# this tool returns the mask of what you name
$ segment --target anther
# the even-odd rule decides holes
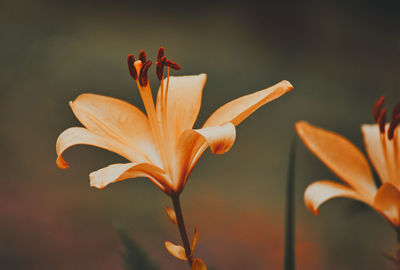
[[[392,121],[395,117],[396,119],[396,116],[400,114],[400,103],[397,103],[394,108],[392,112]]]
[[[379,124],[380,133],[384,134],[383,133],[385,132],[386,118],[386,110],[384,107],[381,111],[379,116],[378,119],[377,123]]]
[[[162,80],[164,72],[164,68],[166,60],[166,58],[167,57],[163,56],[156,62],[156,73],[159,80]]]
[[[153,61],[149,60],[148,61],[144,63],[140,71],[139,78],[139,82],[141,86],[147,86],[148,82],[148,70],[152,64],[152,62]]]
[[[144,63],[146,62],[146,54],[144,50],[141,50],[138,56],[139,60],[143,61],[141,62]]]
[[[382,107],[383,109],[384,99],[385,99],[384,96],[381,96],[377,101],[374,106],[373,109],[373,117],[375,122],[378,122],[379,117],[381,113]]]
[[[157,60],[161,60],[159,59],[163,57],[165,52],[165,48],[164,47],[160,47],[158,51],[157,58]]]
[[[388,139],[391,140],[393,139],[394,133],[397,126],[400,125],[400,113],[396,115],[391,122],[389,127],[388,134]]]
[[[133,55],[131,54],[129,54],[127,58],[127,62],[130,75],[130,76],[136,80],[137,78],[137,73],[136,69],[134,65],[135,59]]]
[[[175,70],[180,70],[181,68],[177,63],[167,60],[166,59],[165,66],[167,66]]]

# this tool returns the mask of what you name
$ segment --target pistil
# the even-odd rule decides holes
[[[175,142],[170,130],[167,128],[169,127],[168,120],[168,91],[169,87],[170,67],[176,70],[180,70],[180,66],[176,63],[168,60],[165,55],[165,47],[160,47],[157,54],[156,71],[157,78],[160,80],[160,103],[159,103],[161,115],[161,127],[163,136],[163,140],[165,143],[166,150],[169,154],[173,151],[172,147]],[[167,72],[166,85],[164,80],[164,69],[167,65]],[[168,165],[170,167],[172,162],[169,162]],[[174,178],[171,174],[172,180]]]
[[[377,123],[379,128],[380,136],[380,140],[382,148],[384,161],[388,174],[389,182],[392,178],[392,174],[391,171],[390,160],[388,156],[385,127],[386,125],[386,115],[387,111],[386,108],[383,108],[384,100],[384,96],[381,96],[377,101],[373,108],[373,117],[374,119]]]
[[[133,55],[128,55],[128,66],[131,77],[135,79],[147,113],[149,121],[154,137],[156,143],[158,147],[160,156],[164,169],[167,169],[165,165],[168,164],[165,151],[163,149],[163,145],[162,141],[161,136],[160,124],[157,118],[155,107],[150,85],[148,79],[148,70],[152,63],[150,60],[146,62],[146,53],[142,50],[139,55],[139,60],[134,61]]]
[[[174,140],[171,140],[170,130],[168,128],[168,108],[167,106],[170,68],[177,70],[181,67],[176,63],[168,60],[164,55],[165,51],[164,47],[160,47],[157,55],[156,68],[156,72],[157,76],[160,81],[160,101],[159,103],[161,115],[158,115],[155,106],[148,78],[148,71],[153,62],[147,59],[145,51],[141,50],[136,61],[133,55],[128,55],[127,61],[130,75],[136,82],[144,104],[155,139],[156,143],[158,146],[160,157],[164,168],[169,175],[171,180],[171,185],[175,186],[172,179],[171,168],[172,161],[167,158],[171,153]],[[166,86],[164,80],[164,68],[167,67],[167,71]]]

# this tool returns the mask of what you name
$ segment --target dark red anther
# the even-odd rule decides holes
[[[160,47],[158,51],[157,58],[157,60],[161,60],[159,59],[163,57],[165,52],[165,48],[164,47]]]
[[[180,70],[181,68],[177,63],[167,60],[166,59],[165,66],[167,66],[175,70]]]
[[[140,61],[141,60],[142,62],[142,64],[143,66],[146,61],[146,54],[144,50],[141,50],[138,57]]]
[[[375,122],[378,122],[379,117],[381,113],[382,107],[383,109],[384,99],[385,99],[384,96],[381,96],[377,101],[374,106],[373,109],[373,117]]]
[[[159,80],[162,80],[164,72],[164,66],[166,61],[166,57],[164,56],[162,56],[156,63],[156,73]]]
[[[397,103],[394,108],[392,112],[392,120],[395,119],[396,116],[400,114],[400,103]]]
[[[127,62],[130,75],[130,76],[136,80],[137,78],[137,73],[136,69],[134,65],[135,59],[133,55],[131,54],[129,54],[127,58]]]
[[[388,139],[391,140],[393,139],[394,133],[397,126],[400,125],[400,114],[397,114],[393,119],[390,124],[388,132]]]
[[[378,119],[377,123],[379,124],[380,133],[384,134],[383,133],[385,132],[386,118],[386,110],[384,107],[381,111],[379,116]]]
[[[152,62],[153,61],[149,60],[148,61],[144,63],[140,71],[139,76],[139,82],[141,86],[147,86],[148,82],[148,70],[152,64]]]

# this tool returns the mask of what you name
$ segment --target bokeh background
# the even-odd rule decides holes
[[[190,232],[195,224],[199,227],[200,237],[196,254],[216,269],[278,269],[282,267],[285,190],[289,145],[294,134],[293,123],[302,120],[339,132],[363,149],[360,124],[372,122],[371,109],[380,94],[385,94],[389,108],[400,100],[400,90],[397,82],[400,75],[400,35],[399,2],[386,0],[340,1],[189,1],[98,1],[2,0],[0,11],[1,47],[0,76],[0,269],[123,269],[120,244],[115,227],[123,227],[163,269],[186,269],[187,265],[170,256],[163,247],[164,240],[179,242],[178,232],[166,217],[163,208],[170,203],[169,199],[147,180],[129,180],[98,190],[89,187],[88,173],[123,159],[107,151],[83,146],[73,148],[64,154],[71,167],[64,172],[55,166],[55,142],[58,134],[70,126],[79,125],[67,103],[81,93],[88,92],[118,97],[143,108],[138,91],[127,71],[126,55],[144,49],[154,58],[159,46],[166,46],[166,55],[184,68],[176,74],[208,74],[198,126],[219,106],[234,98],[271,85],[283,79],[291,81],[295,88],[292,92],[260,109],[238,127],[236,145],[224,156],[215,156],[207,152],[199,162],[182,195],[183,210]],[[347,199],[336,199],[323,206],[318,217],[313,215],[305,208],[302,197],[305,186],[317,179],[338,179],[299,142],[296,177],[297,237],[297,269],[391,269],[391,265],[382,257],[382,252],[395,250],[395,234],[387,222],[367,207]]]

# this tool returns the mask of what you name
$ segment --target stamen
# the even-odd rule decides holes
[[[382,109],[383,108],[384,100],[385,99],[384,96],[381,96],[377,101],[374,106],[373,109],[373,117],[375,122],[378,122],[379,117]]]
[[[177,63],[167,60],[166,59],[165,66],[166,66],[171,68],[175,70],[180,70],[181,68]]]
[[[392,112],[392,121],[396,116],[396,115],[400,114],[400,103],[397,103],[394,108]]]
[[[163,76],[164,74],[164,70],[165,62],[167,61],[165,56],[162,56],[156,63],[156,73],[159,80],[162,81]]]
[[[142,63],[145,63],[146,61],[146,54],[144,50],[141,50],[138,57],[140,61],[141,59]]]
[[[164,47],[160,47],[158,51],[157,58],[157,60],[161,60],[159,59],[163,57],[165,52],[165,48]]]
[[[127,62],[130,75],[130,76],[136,80],[137,78],[137,73],[136,69],[134,65],[135,59],[133,55],[131,54],[129,54],[127,58]]]
[[[386,167],[388,174],[389,179],[392,179],[392,171],[391,167],[390,160],[388,153],[386,138],[385,130],[386,120],[386,110],[384,107],[381,111],[377,121],[378,127],[379,125],[380,135],[380,140],[382,148],[384,160],[384,163]]]
[[[380,132],[382,134],[386,133],[385,132],[386,116],[386,110],[387,109],[383,108],[380,113],[377,123],[379,124]]]
[[[145,62],[140,70],[139,77],[139,82],[142,87],[143,87],[147,86],[148,82],[148,70],[152,64],[152,62],[151,60],[147,60],[149,61]]]
[[[392,140],[395,132],[396,127],[399,125],[400,125],[400,113],[398,113],[393,119],[390,124],[388,132],[388,139],[391,140]]]

